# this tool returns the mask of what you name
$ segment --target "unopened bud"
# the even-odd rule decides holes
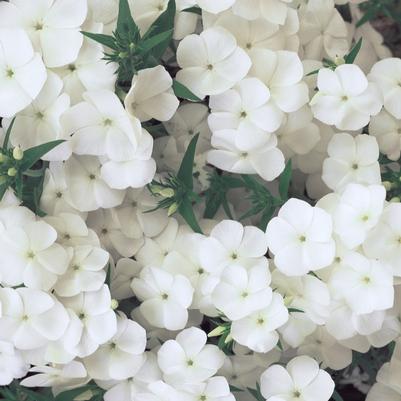
[[[16,168],[12,167],[10,168],[9,168],[7,172],[8,176],[13,177],[17,174],[17,172]]]
[[[115,310],[118,308],[119,304],[117,300],[116,299],[112,299],[111,302],[111,307],[114,311]]]
[[[160,191],[160,195],[161,195],[166,198],[169,198],[174,197],[175,193],[175,191],[171,188],[164,188]]]
[[[336,56],[334,60],[334,62],[337,66],[345,64],[345,59],[342,57],[340,57]]]
[[[233,340],[233,338],[231,334],[228,334],[224,342],[226,344],[227,344]]]
[[[387,191],[391,190],[393,185],[392,184],[392,183],[388,181],[385,181],[381,184],[385,187],[386,191]]]
[[[389,201],[392,203],[399,203],[400,202],[400,198],[398,197],[394,197]]]
[[[208,337],[217,337],[221,335],[225,332],[227,328],[224,326],[218,326],[208,334]]]
[[[168,217],[169,217],[175,213],[178,209],[178,205],[175,201],[173,204],[172,203],[168,209]]]
[[[16,160],[21,160],[23,157],[24,153],[22,149],[18,146],[13,149],[13,158]]]

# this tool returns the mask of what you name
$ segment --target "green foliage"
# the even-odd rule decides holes
[[[194,232],[202,233],[193,210],[193,204],[200,201],[199,197],[193,190],[193,171],[196,147],[199,135],[198,133],[191,141],[185,153],[178,172],[175,176],[171,174],[161,181],[153,181],[148,187],[152,194],[160,199],[156,208],[148,211],[149,212],[162,208],[168,210],[168,215],[172,215],[177,212],[184,218],[188,225],[192,228]]]
[[[199,98],[194,94],[185,86],[179,82],[175,80],[173,82],[173,88],[175,95],[179,98],[189,100],[195,102],[199,102],[202,100]]]
[[[208,335],[209,338],[217,338],[217,342],[216,344],[219,348],[221,350],[227,355],[233,355],[233,340],[231,334],[231,322],[226,320],[223,314],[222,317],[218,319],[212,319],[212,323],[216,326]]]
[[[351,50],[344,58],[346,64],[353,64],[356,58],[359,53],[362,46],[362,38],[359,39],[359,40],[354,46]]]
[[[175,13],[176,9],[175,0],[170,0],[167,8],[157,19],[151,26],[147,32],[141,37],[140,31],[133,18],[130,11],[128,0],[120,0],[118,17],[116,30],[112,35],[108,35],[86,32],[82,32],[82,34],[99,43],[107,47],[104,59],[110,62],[114,62],[118,64],[118,84],[123,88],[128,87],[134,74],[143,69],[152,67],[161,64],[161,59],[171,42],[173,34]]]
[[[204,215],[205,218],[213,218],[222,206],[229,219],[233,218],[229,205],[227,197],[229,191],[233,189],[242,188],[249,192],[246,198],[250,203],[251,207],[246,213],[239,217],[239,221],[253,216],[260,215],[260,221],[258,225],[264,231],[268,223],[277,209],[279,207],[288,200],[288,192],[292,175],[292,165],[290,159],[279,179],[279,197],[273,196],[263,183],[252,176],[248,175],[242,175],[239,177],[231,175],[225,175],[214,172],[209,176],[210,185],[205,194],[205,199],[206,205]]]
[[[359,27],[366,23],[366,22],[374,20],[380,16],[384,16],[388,17],[392,19],[397,23],[401,23],[401,9],[399,0],[368,0],[361,4],[360,8],[363,12],[362,18],[356,23],[356,27]]]
[[[27,207],[37,214],[43,217],[44,213],[39,208],[40,199],[43,189],[44,176],[48,163],[41,160],[42,157],[64,141],[60,140],[53,141],[33,147],[24,151],[19,148],[10,148],[8,147],[14,119],[7,130],[3,145],[0,149],[0,201],[9,187],[12,189],[17,197],[21,200],[23,205]]]
[[[379,161],[379,162],[382,167],[382,181],[387,190],[387,200],[391,200],[395,201],[400,202],[401,196],[401,168],[398,163],[395,168],[394,162],[393,162],[383,155],[381,155]]]
[[[264,397],[262,395],[260,390],[260,386],[259,383],[256,383],[256,389],[248,388],[247,389],[254,398],[258,401],[265,401]]]

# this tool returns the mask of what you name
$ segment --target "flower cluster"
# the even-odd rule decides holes
[[[333,394],[339,400],[337,376],[350,377],[357,359],[373,348],[385,348],[391,358],[378,370],[376,385],[363,387],[369,401],[401,401],[401,344],[401,63],[384,44],[381,36],[362,15],[357,1],[331,0],[0,0],[0,393],[6,397],[16,391],[30,401],[34,387],[41,398],[52,400],[60,394],[95,401],[282,401],[329,401]]]

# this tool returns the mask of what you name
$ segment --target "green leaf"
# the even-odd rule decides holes
[[[265,401],[264,397],[262,396],[260,392],[256,389],[247,388],[247,389],[254,398],[258,401]]]
[[[138,46],[142,52],[147,52],[149,51],[161,43],[167,40],[172,37],[173,30],[169,30],[155,35],[148,39],[140,42]]]
[[[196,14],[201,16],[202,15],[202,11],[200,7],[193,6],[195,7],[190,7],[182,10],[182,12],[187,12]]]
[[[152,56],[157,60],[161,58],[170,44],[172,39],[175,20],[176,11],[176,7],[175,0],[170,0],[168,4],[167,8],[156,20],[151,26],[148,30],[143,37],[144,41],[160,33],[164,32],[171,31],[170,36],[153,48],[152,52]]]
[[[53,398],[50,398],[39,393],[40,392],[30,390],[22,386],[20,386],[17,388],[29,398],[29,400],[36,401],[53,401]]]
[[[354,46],[348,55],[346,55],[344,59],[346,64],[353,64],[361,48],[363,39],[361,37],[359,40]]]
[[[191,202],[188,199],[184,199],[180,204],[178,208],[178,210],[181,215],[194,232],[198,233],[203,234],[202,230],[199,225],[195,216]]]
[[[276,207],[272,206],[268,208],[266,208],[266,209],[263,213],[260,221],[258,225],[258,226],[262,231],[266,231],[267,226],[273,215],[275,213]]]
[[[129,5],[128,0],[119,0],[119,9],[117,23],[117,32],[120,36],[125,37],[129,36],[132,40],[140,37],[139,29],[134,20],[131,14],[131,11]]]
[[[335,390],[334,391],[334,392],[332,396],[332,399],[335,401],[344,401],[344,400],[340,394]]]
[[[6,132],[6,133],[2,148],[5,150],[7,149],[10,136],[13,126],[15,122],[16,117],[14,117],[11,122]]]
[[[291,181],[292,173],[292,163],[291,159],[289,159],[282,174],[281,175],[279,181],[279,190],[280,196],[283,201],[286,201],[288,198],[288,194],[289,186]]]
[[[291,313],[305,313],[305,311],[301,310],[302,309],[292,308],[288,308],[288,312]]]
[[[39,160],[46,154],[57,146],[66,141],[62,140],[56,140],[36,146],[25,151],[23,158],[19,164],[20,171],[25,171],[29,169]]]
[[[356,24],[356,26],[357,28],[363,25],[367,22],[375,18],[377,12],[375,8],[373,7],[369,9],[365,12],[365,13],[361,19],[360,18]]]
[[[315,69],[317,70],[314,70],[309,73],[305,75],[306,77],[314,75],[319,73],[320,69]]]
[[[200,102],[202,100],[194,94],[185,86],[179,82],[175,80],[173,80],[173,89],[176,96],[180,98],[196,102]]]
[[[114,50],[117,50],[117,48],[115,40],[113,36],[102,34],[81,31],[82,34],[87,37],[101,44]]]
[[[54,401],[71,401],[75,399],[78,396],[89,390],[93,391],[94,392],[100,392],[102,395],[103,391],[99,387],[95,385],[90,384],[85,386],[84,386],[74,389],[65,391],[57,395],[54,399]]]
[[[231,385],[230,386],[230,391],[233,392],[242,392],[245,391],[235,386]]]
[[[185,185],[187,189],[192,190],[193,188],[193,170],[196,148],[197,142],[200,134],[196,134],[191,141],[186,151],[181,163],[179,170],[177,174],[177,178]]]

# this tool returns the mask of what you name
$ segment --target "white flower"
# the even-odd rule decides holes
[[[259,78],[269,89],[271,98],[271,106],[275,111],[276,115],[275,118],[282,122],[284,118],[284,113],[290,113],[298,110],[308,102],[309,98],[309,91],[306,83],[302,81],[304,73],[302,63],[297,53],[283,50],[275,51],[264,49],[256,49],[251,53],[251,57],[253,64],[249,75]]]
[[[352,350],[343,345],[328,333],[325,327],[318,327],[314,333],[307,337],[302,345],[298,349],[298,355],[308,355],[313,358],[322,363],[321,367],[324,368],[328,367],[335,370],[340,370],[345,368],[352,363]]]
[[[363,243],[366,238],[368,233],[377,223],[383,210],[383,204],[385,200],[386,192],[383,186],[379,185],[364,186],[359,184],[350,183],[345,188],[334,211],[333,217],[334,225],[334,231],[340,238],[344,245],[350,249],[353,249]]]
[[[278,131],[276,133],[278,140],[278,146],[288,160],[295,155],[306,155],[314,149],[321,139],[319,126],[313,122],[313,116],[309,106],[305,106],[300,109],[287,115]]]
[[[277,24],[282,25],[286,22],[289,7],[286,5],[292,1],[290,0],[237,0],[234,5],[233,8],[234,13],[246,19],[250,20],[254,20],[262,17],[271,22]]]
[[[99,346],[110,340],[116,333],[117,329],[116,316],[114,312],[111,308],[111,300],[109,288],[105,284],[100,290],[83,293],[81,293],[73,297],[63,298],[62,303],[73,312],[73,320],[66,333],[66,341],[74,339],[78,341],[65,344],[71,347],[68,351],[82,358],[91,354],[97,350]]]
[[[217,14],[230,8],[236,1],[237,0],[220,0],[218,3],[214,0],[196,0],[196,2],[201,9],[206,11],[210,13]]]
[[[342,57],[348,52],[349,46],[347,38],[347,27],[340,13],[336,8],[333,0],[310,0],[300,11],[300,38],[305,50],[305,59],[321,60],[326,54],[331,58]]]
[[[369,233],[363,245],[363,250],[368,257],[377,259],[391,267],[394,275],[401,278],[401,203],[389,203],[385,208],[381,217],[378,223]]]
[[[10,141],[13,146],[19,146],[24,150],[48,142],[55,140],[63,139],[67,141],[69,137],[63,134],[60,122],[60,116],[69,108],[70,102],[69,97],[66,93],[61,93],[63,84],[60,78],[52,72],[48,71],[47,80],[39,94],[30,106],[20,112],[16,117],[12,130]],[[64,160],[69,158],[71,154],[71,146],[69,142],[65,142],[59,145],[54,149],[42,157],[43,160]],[[4,127],[8,128],[12,120],[3,120]]]
[[[91,378],[99,380],[123,380],[134,376],[142,366],[145,361],[146,333],[144,329],[137,323],[128,319],[121,313],[117,319],[117,333],[107,343],[99,347],[96,352],[84,359],[84,363]]]
[[[194,384],[183,387],[183,390],[185,390],[185,394],[187,394],[191,397],[190,399],[196,400],[225,401],[235,401],[234,395],[230,391],[229,384],[225,377],[220,376],[216,376],[209,379],[203,383],[199,384]]]
[[[164,123],[166,129],[170,136],[176,138],[179,150],[184,152],[187,148],[194,135],[199,133],[198,146],[202,144],[210,148],[210,132],[207,121],[209,113],[208,107],[203,104],[183,103],[178,109],[175,115],[169,121]]]
[[[288,318],[288,311],[284,304],[282,296],[276,293],[273,293],[272,301],[267,307],[251,314],[239,320],[232,322],[230,333],[234,340],[240,344],[245,346],[254,351],[264,353],[271,351],[277,344],[279,340],[279,336],[276,330],[287,322]]]
[[[16,348],[22,350],[30,350],[39,348],[47,344],[49,340],[54,341],[59,340],[64,334],[69,323],[69,318],[67,312],[57,300],[46,292],[27,288],[19,288],[15,289],[7,288],[0,288],[0,302],[2,306],[2,316],[0,319],[0,339],[8,341],[12,341]]]
[[[238,264],[246,266],[255,264],[267,253],[267,242],[263,231],[256,227],[250,226],[244,226],[239,222],[232,220],[224,220],[214,226],[209,237],[202,240],[199,245],[199,257],[202,265],[206,267],[208,271],[220,274],[225,267],[231,264]]]
[[[18,379],[24,377],[27,373],[30,365],[26,363],[22,357],[21,353],[14,348],[13,344],[7,341],[0,341],[0,385],[4,386],[10,384],[14,379]]]
[[[133,1],[130,1],[130,7],[132,15],[142,34],[144,34],[156,20],[167,8],[168,4],[168,0],[137,0]]]
[[[41,3],[40,8],[37,3],[14,0],[9,3],[3,3],[1,8],[2,20],[2,24],[8,26],[17,26],[24,29],[28,32],[33,43],[35,50],[41,53],[46,66],[50,68],[62,66],[72,62],[76,59],[83,42],[83,36],[80,32],[80,27],[86,18],[87,12],[87,0],[51,0]]]
[[[66,183],[69,190],[70,196],[74,206],[80,211],[90,211],[98,209],[99,207],[108,208],[117,206],[122,203],[124,196],[124,191],[110,188],[101,177],[101,169],[102,165],[97,157],[85,156],[77,157],[73,156],[65,163],[64,168]]]
[[[247,269],[239,265],[234,264],[225,268],[221,275],[221,281],[214,289],[212,296],[212,300],[217,309],[224,313],[230,320],[237,320],[242,319],[256,311],[266,308],[271,303],[272,297],[272,290],[269,286],[271,279],[267,261],[263,261]]]
[[[208,120],[211,130],[216,131],[226,129],[235,129],[240,132],[236,137],[236,145],[242,149],[251,149],[264,144],[269,137],[269,132],[273,132],[279,128],[281,121],[281,113],[277,113],[275,106],[269,103],[270,95],[269,89],[257,78],[246,78],[241,81],[232,89],[220,95],[215,96],[211,96],[209,106],[212,112]]]
[[[181,274],[173,275],[159,268],[153,267],[146,267],[141,272],[139,278],[135,278],[132,282],[132,288],[135,294],[142,302],[140,306],[140,311],[147,321],[154,326],[171,330],[179,330],[184,328],[188,319],[188,309],[191,304],[194,291],[188,279]]]
[[[136,136],[129,117],[118,98],[113,92],[104,90],[96,90],[98,91],[85,92],[83,96],[85,101],[78,104],[69,109],[62,117],[61,122],[66,133],[72,135],[73,149],[74,153],[81,155],[95,155],[100,156],[107,155],[111,160],[120,161],[130,160],[135,152],[137,147]]]
[[[216,27],[205,30],[199,35],[190,35],[183,39],[180,43],[177,50],[177,60],[178,64],[182,69],[177,74],[176,80],[188,87],[195,94],[202,99],[208,95],[217,95],[229,89],[246,76],[251,66],[251,62],[247,54],[242,49],[238,47],[234,36],[226,30],[220,27]]]
[[[384,107],[390,114],[397,118],[401,118],[401,107],[398,100],[401,93],[400,82],[401,84],[401,60],[397,58],[386,58],[386,59],[378,61],[372,68],[368,78],[372,81],[377,83],[384,97]]]
[[[45,82],[47,76],[45,67],[39,55],[33,51],[32,45],[26,33],[22,30],[0,28],[0,80],[1,84],[0,109],[0,116],[10,118],[26,107],[37,97]],[[4,7],[10,6],[10,3],[2,2],[0,6],[0,11],[3,13]],[[7,17],[3,15],[2,20]]]
[[[380,151],[386,155],[391,160],[395,161],[399,159],[401,154],[401,120],[397,119],[383,109],[378,115],[372,117],[369,126],[369,134],[375,136],[379,145]]]
[[[76,104],[82,101],[82,96],[85,91],[102,90],[114,91],[115,83],[117,77],[116,72],[118,67],[116,63],[103,61],[103,47],[91,39],[86,38],[80,51],[75,61],[70,63],[64,67],[53,70],[62,78],[64,85],[64,91],[70,96],[72,104]],[[91,32],[96,30],[91,26],[84,30]]]
[[[224,353],[218,349],[216,345],[206,344],[208,336],[200,329],[193,327],[184,330],[177,335],[176,340],[171,340],[167,341],[162,345],[157,354],[159,367],[162,370],[165,381],[173,385],[198,384],[206,380],[215,375],[218,370],[222,367],[225,357]]]
[[[129,113],[137,118],[142,122],[147,121],[153,118],[160,121],[169,121],[179,107],[179,102],[172,89],[173,82],[171,77],[163,66],[158,66],[153,68],[149,68],[141,70],[133,76],[131,87],[124,101],[126,109]]]
[[[330,215],[322,209],[317,207],[313,207],[304,201],[293,198],[286,202],[280,210],[278,216],[272,219],[267,226],[266,232],[269,249],[275,255],[274,262],[278,269],[286,275],[291,276],[300,276],[309,272],[323,268],[331,264],[334,258],[335,244],[332,238],[332,221]]]
[[[393,278],[391,270],[385,265],[373,259],[369,259],[358,253],[352,252],[344,256],[341,266],[335,268],[332,274],[328,285],[337,296],[343,296],[351,309],[357,314],[366,314],[391,308],[393,306],[394,298]]]
[[[382,107],[382,97],[376,84],[368,82],[367,78],[362,71],[357,65],[349,64],[342,64],[333,71],[328,68],[319,69],[317,86],[319,90],[310,102],[315,118],[329,125],[334,125],[341,130],[349,130],[354,131],[364,127],[368,124],[371,116],[379,113]]]
[[[64,275],[60,277],[54,288],[56,292],[59,296],[67,297],[77,295],[81,292],[92,291],[98,291],[102,286],[106,277],[106,273],[104,269],[109,259],[109,254],[101,248],[88,245],[79,245],[73,248],[73,255],[68,269]]]
[[[46,366],[35,366],[30,369],[30,372],[37,373],[24,379],[21,383],[22,386],[31,387],[52,387],[52,390],[56,393],[60,392],[59,390],[64,391],[69,388],[75,388],[84,385],[88,380],[87,373],[83,364],[78,361],[72,361],[64,365]]]
[[[328,401],[333,393],[335,385],[329,374],[323,370],[319,369],[318,363],[313,359],[307,356],[300,356],[291,360],[285,368],[279,365],[274,365],[268,368],[261,376],[261,392],[267,401],[283,401],[297,399],[304,399],[310,401]]]
[[[20,226],[16,225],[5,230],[0,235],[1,263],[2,281],[6,284],[12,286],[16,286],[24,283],[27,287],[49,291],[54,285],[60,275],[64,274],[67,269],[71,257],[67,251],[60,245],[55,242],[57,238],[57,232],[49,225],[42,221],[32,221]],[[8,269],[11,264],[13,269]]]
[[[304,275],[300,277],[289,277],[276,269],[272,274],[272,287],[277,289],[284,298],[285,305],[290,308],[296,309],[303,312],[302,314],[315,323],[321,325],[325,323],[330,311],[330,296],[329,289],[326,283],[311,275]],[[299,317],[298,311],[290,315]]]
[[[111,160],[104,162],[101,169],[101,176],[110,187],[116,189],[141,188],[150,183],[155,175],[156,169],[156,163],[152,158],[153,142],[153,138],[146,130],[141,128],[139,120],[135,119],[132,124],[136,138],[137,146],[136,150],[130,157],[123,161]]]
[[[346,133],[334,135],[329,143],[327,151],[329,157],[324,160],[323,166],[322,179],[328,187],[336,191],[340,191],[350,182],[358,183],[368,185],[381,183],[381,176],[379,162],[379,148],[375,138],[367,135],[358,135],[354,137]]]
[[[131,283],[134,278],[138,276],[142,267],[140,263],[131,259],[127,258],[120,258],[115,266],[111,265],[111,283],[110,288],[113,299],[120,300],[129,298],[133,296],[134,294],[131,288]]]
[[[207,157],[207,161],[213,165],[223,170],[235,173],[250,174],[257,174],[267,181],[272,181],[279,176],[284,169],[285,165],[284,157],[281,151],[277,148],[277,138],[273,135],[262,145],[254,149],[239,149],[236,144],[240,141],[236,138],[241,135],[239,131],[229,129],[217,131],[213,134],[212,141],[212,145],[215,149],[208,152]]]

